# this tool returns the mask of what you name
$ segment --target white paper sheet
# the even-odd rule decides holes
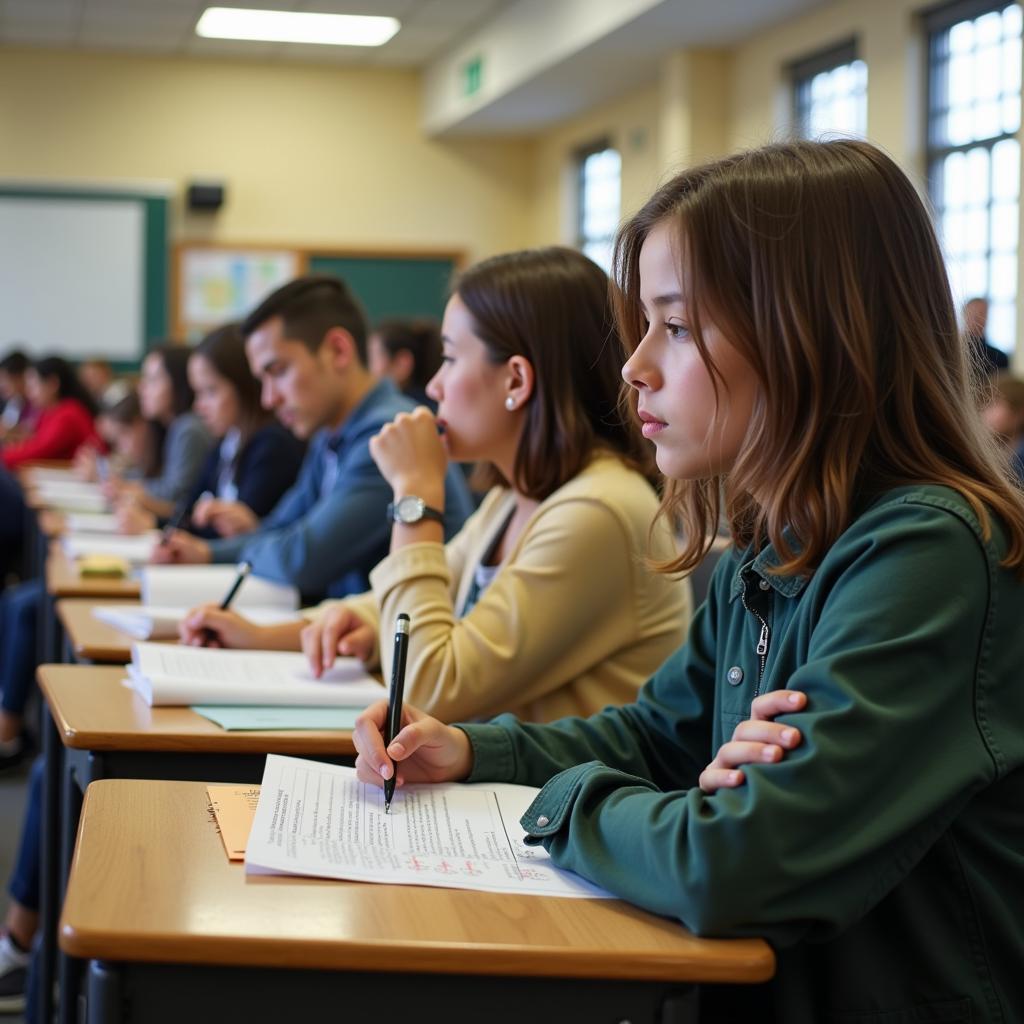
[[[69,512],[64,517],[64,525],[66,530],[70,532],[82,532],[96,534],[116,534],[120,533],[116,515],[108,513],[79,513]]]
[[[141,574],[141,596],[144,604],[156,606],[170,606],[191,608],[201,604],[220,603],[236,579],[237,569],[235,565],[171,566],[154,565],[145,567]],[[257,606],[295,611],[299,608],[299,595],[296,588],[250,574],[242,583],[232,603],[232,608],[239,611]]]
[[[61,544],[69,559],[89,555],[108,555],[123,558],[132,563],[139,565],[147,562],[160,535],[158,531],[149,531],[143,534],[127,536],[112,535],[104,533],[67,533],[62,537]]]
[[[247,873],[280,873],[397,884],[413,884],[497,892],[568,897],[608,897],[612,895],[575,875],[554,866],[544,848],[527,846],[519,819],[539,791],[528,787],[500,783],[446,784],[404,787],[396,791],[389,815],[384,813],[383,790],[359,782],[354,768],[268,754],[256,815],[246,850]]]
[[[357,658],[342,658],[319,680],[313,679],[304,654],[275,651],[245,651],[199,648],[164,644],[136,643],[132,645],[132,662],[128,667],[128,683],[152,706],[205,704],[246,705],[292,705],[364,707],[385,695],[386,691],[367,673]]]
[[[179,625],[190,609],[185,607],[141,605],[135,604],[95,605],[92,610],[94,617],[138,640],[163,639],[177,639]],[[245,618],[259,625],[273,625],[296,619],[295,613],[283,610],[262,608],[249,608],[244,611]]]

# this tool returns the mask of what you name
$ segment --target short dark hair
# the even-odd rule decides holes
[[[216,374],[228,381],[237,395],[240,413],[241,448],[246,444],[254,432],[271,420],[273,416],[261,406],[261,390],[259,381],[253,376],[245,354],[245,342],[238,323],[228,323],[207,334],[191,353],[195,356],[201,356],[209,362]]]
[[[303,342],[312,353],[317,351],[330,328],[341,327],[353,337],[360,361],[366,365],[367,320],[361,305],[343,279],[328,275],[307,275],[296,279],[272,292],[242,321],[241,332],[245,339],[270,319],[280,316],[286,338]]]
[[[13,350],[0,360],[0,370],[14,376],[23,376],[30,364],[28,357],[20,350]]]
[[[441,364],[442,345],[439,324],[428,318],[412,319],[386,319],[379,322],[373,330],[389,357],[393,358],[403,351],[408,351],[412,357],[413,365],[408,384],[423,390]]]
[[[611,450],[627,464],[653,478],[652,455],[630,410],[620,401],[623,350],[615,327],[605,272],[579,251],[551,246],[493,257],[471,267],[455,282],[454,290],[472,316],[475,335],[482,341],[492,362],[499,364],[518,354],[528,359],[534,368],[535,388],[526,408],[526,420],[513,467],[514,481],[504,481],[496,467],[481,463],[472,481],[476,489],[512,482],[529,499],[543,500],[583,470],[597,449]]]

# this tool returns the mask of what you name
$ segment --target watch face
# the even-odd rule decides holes
[[[422,499],[413,495],[401,498],[395,505],[395,518],[399,521],[406,524],[418,522],[422,518],[425,505]]]

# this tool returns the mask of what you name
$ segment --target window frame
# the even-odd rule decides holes
[[[597,240],[587,236],[584,229],[586,209],[586,182],[585,167],[588,159],[607,150],[614,150],[620,156],[620,209],[619,214],[621,218],[621,153],[613,143],[610,137],[602,137],[574,150],[576,193],[575,216],[575,247],[582,252],[586,251],[587,244]],[[610,240],[614,242],[614,231]]]
[[[1001,131],[996,135],[963,143],[936,142],[935,126],[940,116],[948,117],[951,108],[939,82],[940,73],[948,63],[948,51],[937,60],[940,39],[955,25],[993,13],[999,14],[1015,2],[1022,7],[1020,0],[952,0],[922,12],[920,18],[924,39],[925,67],[924,114],[924,157],[928,196],[935,215],[936,227],[945,260],[950,260],[945,248],[943,221],[946,205],[943,198],[945,160],[952,154],[984,149],[988,152],[990,175],[996,145],[1009,139],[1018,142],[1018,159],[1024,159],[1024,148],[1020,144],[1020,127],[1014,132]],[[985,291],[978,296],[953,294],[958,304],[980,296],[991,303],[991,275],[994,254],[992,233],[990,229],[987,233],[984,256],[988,280]],[[992,197],[990,177],[989,195],[986,208],[987,218],[991,224]],[[1021,251],[1019,236],[1015,252],[1018,269],[1017,278],[1019,283]],[[1011,353],[1017,348],[1018,340],[1015,322]],[[1022,193],[1018,183],[1017,204],[1019,218]],[[1014,305],[1019,307],[1020,291],[1019,285],[1014,296]],[[1022,123],[1024,123],[1024,97],[1022,97]]]

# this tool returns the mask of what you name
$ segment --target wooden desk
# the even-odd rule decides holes
[[[252,1020],[344,1018],[357,1021],[378,1019],[391,994],[404,1019],[458,1022],[624,1021],[695,1020],[693,982],[751,983],[768,979],[774,971],[773,953],[761,940],[701,940],[675,922],[653,916],[619,901],[577,900],[318,880],[245,876],[242,865],[229,863],[210,815],[203,783],[118,781],[95,782],[88,791],[59,935],[64,952],[89,961],[87,1020],[91,1022]]]
[[[62,599],[55,602],[56,614],[63,628],[67,652],[73,661],[124,665],[131,660],[131,646],[134,640],[131,636],[96,618],[93,612],[96,601],[79,599]]]
[[[211,780],[230,782],[258,782],[262,778],[265,755],[271,752],[353,763],[355,750],[350,732],[337,730],[228,732],[186,707],[149,707],[137,694],[123,686],[124,668],[119,666],[41,665],[37,674],[46,707],[43,741],[45,765],[43,789],[41,908],[43,928],[38,983],[40,1019],[51,1020],[54,941],[59,897],[67,877],[85,789],[92,781],[108,778]],[[77,989],[77,966],[62,960],[60,967],[61,991],[67,994]],[[74,1021],[74,998],[63,998],[60,1020]]]
[[[50,596],[56,599],[69,597],[113,599],[127,601],[139,600],[141,590],[139,579],[132,577],[114,579],[98,577],[82,577],[73,561],[67,557],[59,543],[52,543],[49,548],[45,571],[46,587]]]

